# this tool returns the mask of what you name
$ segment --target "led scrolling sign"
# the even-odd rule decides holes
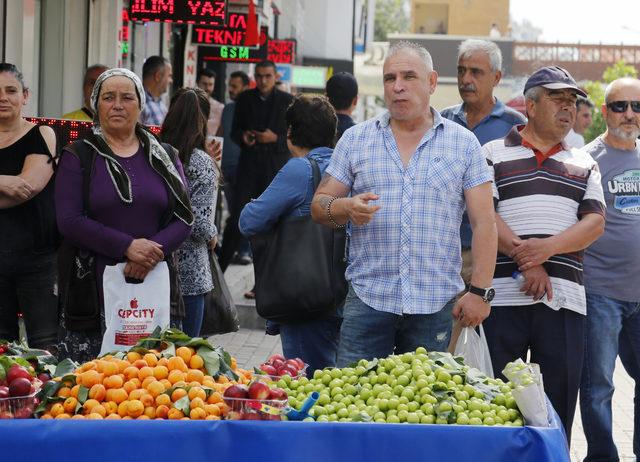
[[[227,12],[227,0],[130,0],[129,17],[131,21],[152,22],[167,22],[191,24],[220,25],[224,25],[226,20]]]

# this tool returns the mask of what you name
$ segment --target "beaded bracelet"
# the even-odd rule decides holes
[[[346,223],[341,225],[337,223],[331,213],[331,204],[332,204],[334,200],[338,199],[338,197],[332,197],[329,201],[326,208],[328,218],[333,226],[338,229],[346,227]]]

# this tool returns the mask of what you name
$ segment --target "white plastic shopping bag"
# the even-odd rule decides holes
[[[104,303],[106,330],[104,335],[100,354],[104,356],[107,352],[126,350],[137,343],[139,339],[149,336],[158,325],[163,329],[168,328],[170,323],[170,283],[168,266],[166,262],[160,262],[146,277],[143,282],[136,284],[126,282],[124,274],[125,262],[112,266],[106,266],[103,278]]]
[[[487,377],[494,378],[492,363],[486,339],[482,325],[479,325],[479,335],[473,327],[463,327],[459,335],[454,350],[454,355],[458,355],[463,357],[466,364],[479,370],[484,373]]]
[[[515,361],[508,363],[503,371],[504,376],[512,382],[515,386],[512,393],[527,425],[542,427],[548,427],[549,423],[548,412],[542,375],[538,364],[532,363],[525,363],[519,358]]]

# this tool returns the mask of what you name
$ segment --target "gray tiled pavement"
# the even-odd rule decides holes
[[[264,329],[259,329],[259,324],[254,321],[251,329],[245,328],[241,325],[241,329],[235,333],[213,336],[210,340],[224,348],[235,357],[241,367],[250,368],[258,365],[273,353],[281,353],[281,346],[278,336],[269,336],[264,333]],[[633,406],[634,384],[618,360],[614,376],[614,382],[616,389],[613,400],[613,417],[614,439],[617,445],[621,461],[631,461],[635,460],[633,452]],[[252,267],[231,266],[225,276],[235,300],[239,307],[239,311],[244,311],[244,319],[257,316],[250,310],[255,310],[253,303],[243,298],[243,294],[252,287],[253,283]],[[579,408],[576,413],[572,434],[571,461],[580,461],[586,456],[586,442],[581,423]]]

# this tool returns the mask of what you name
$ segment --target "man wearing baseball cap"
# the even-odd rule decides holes
[[[575,122],[577,95],[586,96],[568,72],[560,67],[552,66],[539,69],[527,80],[524,91],[528,121],[526,125],[515,126],[504,138],[487,143],[483,149],[494,174],[493,190],[498,232],[498,255],[493,284],[496,291],[491,314],[483,323],[495,371],[502,371],[507,362],[520,358],[525,360],[530,350],[531,361],[540,365],[545,391],[563,423],[569,443],[580,381],[584,348],[586,302],[582,274],[583,250],[603,233],[605,207],[599,171],[594,160],[582,150],[569,148],[563,140]]]

